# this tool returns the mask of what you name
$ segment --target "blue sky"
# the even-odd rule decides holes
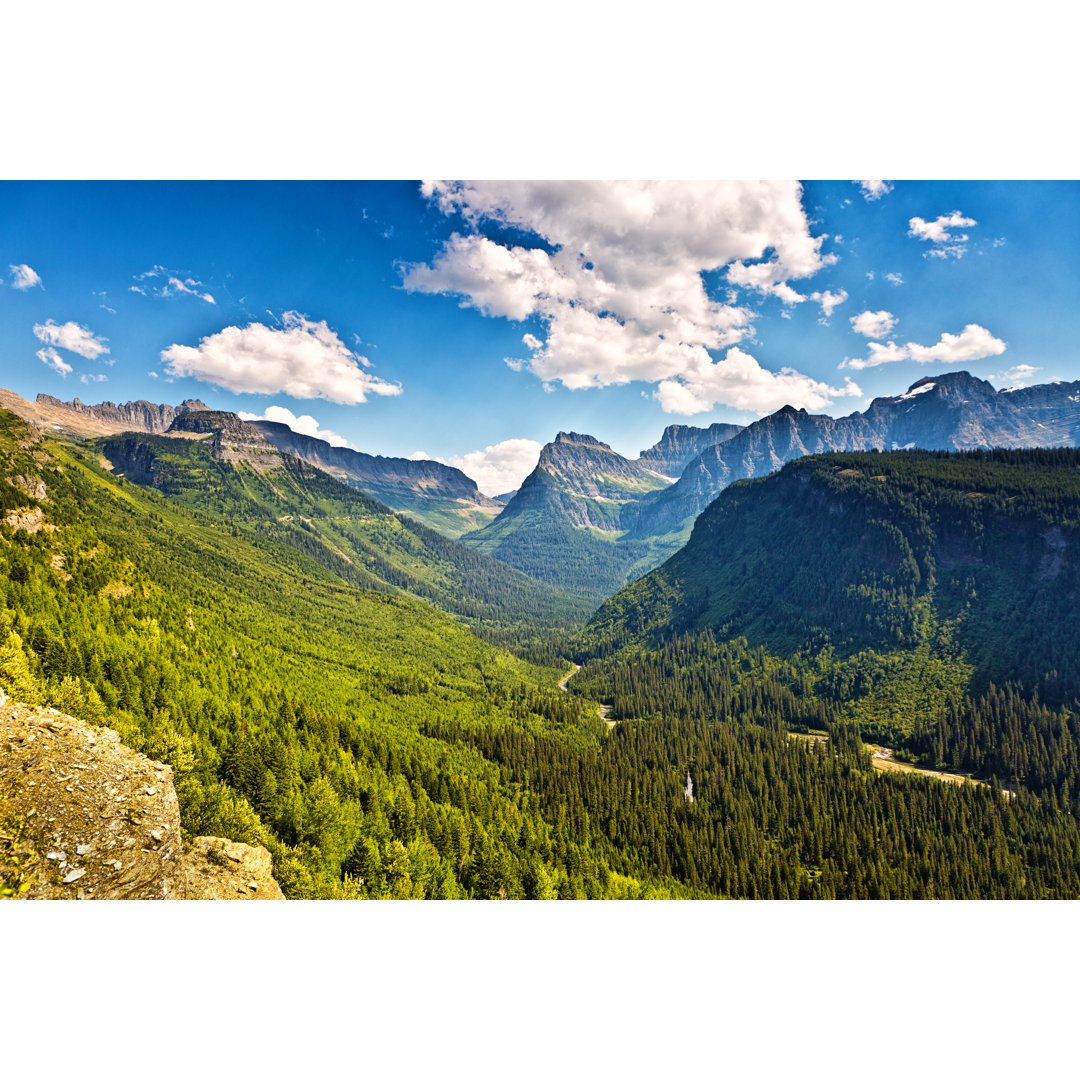
[[[491,494],[515,485],[557,430],[587,431],[632,457],[672,423],[747,422],[786,403],[839,416],[863,408],[874,395],[899,393],[921,376],[964,368],[1001,386],[1080,377],[1080,184],[1069,182],[822,182],[759,184],[421,183],[346,183],[0,183],[0,384],[32,399],[39,391],[87,402],[200,398],[213,407],[282,418],[370,453],[436,456],[465,469]]]

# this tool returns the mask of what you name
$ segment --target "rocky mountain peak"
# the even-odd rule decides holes
[[[601,442],[591,435],[573,432],[560,432],[557,433],[552,445],[579,445],[597,447],[611,450],[609,445]]]

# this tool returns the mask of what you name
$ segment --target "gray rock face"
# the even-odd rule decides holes
[[[575,526],[586,526],[609,532],[619,532],[622,507],[651,492],[666,487],[670,480],[637,461],[628,460],[594,437],[577,433],[559,432],[554,440],[543,447],[536,468],[523,482],[496,522],[502,532],[515,519],[557,518]]]
[[[95,405],[87,405],[77,398],[70,402],[64,402],[50,395],[38,394],[36,400],[38,404],[62,409],[111,423],[121,423],[133,430],[155,433],[165,432],[177,416],[190,411],[206,410],[207,406],[197,399],[189,399],[177,406],[166,404],[155,404],[145,400],[140,400],[119,405],[108,401]]]
[[[166,434],[189,434],[210,436],[206,441],[216,459],[234,463],[241,460],[260,471],[281,466],[283,462],[281,455],[258,428],[241,420],[235,413],[209,410],[187,412],[177,415]]]
[[[653,470],[673,478],[678,478],[688,463],[710,447],[725,442],[743,430],[743,425],[714,423],[708,429],[683,425],[669,425],[655,445],[641,452],[638,462]]]

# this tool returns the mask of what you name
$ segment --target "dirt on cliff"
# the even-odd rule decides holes
[[[264,849],[205,836],[184,844],[171,768],[125,747],[115,731],[90,725],[52,709],[5,702],[0,694],[0,888],[3,894],[29,899],[284,899],[271,874],[271,855]]]

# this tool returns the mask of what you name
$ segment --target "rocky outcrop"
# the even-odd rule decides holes
[[[51,709],[5,702],[0,694],[0,849],[0,871],[13,894],[30,899],[115,899],[282,898],[270,874],[270,855],[265,849],[200,837],[185,849],[181,834],[179,810],[171,768],[124,746],[115,730],[93,726]]]
[[[182,434],[206,435],[214,458],[232,463],[243,462],[260,471],[280,467],[283,463],[283,457],[256,427],[243,421],[234,413],[224,411],[202,410],[186,412],[177,416],[166,433],[171,435]]]
[[[69,403],[47,394],[40,394],[32,402],[7,389],[0,389],[0,408],[7,409],[46,432],[79,438],[92,438],[132,431],[159,433],[165,431],[176,415],[185,411],[207,408],[201,401],[188,400],[177,406],[140,401],[117,405],[111,402],[105,402],[99,405],[86,405],[77,398]]]
[[[264,848],[212,837],[197,837],[184,847],[184,859],[187,890],[186,898],[190,900],[281,900],[286,899],[272,876],[272,860],[269,852]]]

